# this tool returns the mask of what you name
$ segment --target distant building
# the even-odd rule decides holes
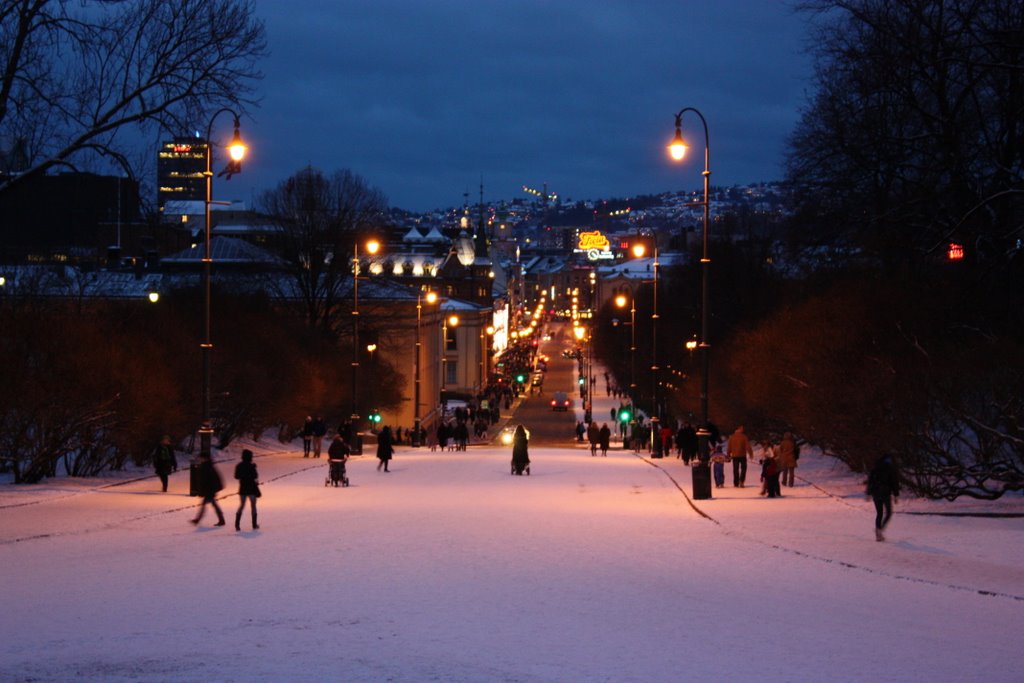
[[[205,200],[205,170],[207,143],[198,137],[181,137],[162,144],[157,156],[158,209],[162,213],[167,202],[175,200]]]

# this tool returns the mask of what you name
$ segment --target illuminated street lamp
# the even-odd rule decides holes
[[[630,312],[631,316],[630,320],[631,332],[630,361],[630,400],[633,401],[636,386],[635,381],[635,353],[636,349],[635,328],[635,313],[636,313],[634,297],[631,295],[627,298],[625,294],[618,294],[615,299],[616,306],[623,309],[628,302],[630,305]]]
[[[414,401],[414,425],[413,446],[418,448],[421,444],[421,398],[421,333],[422,307],[424,299],[429,305],[437,302],[437,293],[428,290],[425,295],[421,292],[417,297],[417,313],[416,336],[415,366]]]
[[[458,315],[451,313],[442,316],[442,378],[441,389],[442,395],[446,388],[447,383],[448,343],[448,326],[454,328],[458,326],[460,321]]]
[[[211,336],[211,269],[212,261],[211,238],[212,229],[211,222],[212,188],[212,128],[217,117],[222,113],[232,114],[234,131],[231,142],[228,147],[230,159],[226,168],[220,175],[225,175],[230,179],[231,175],[241,172],[241,161],[244,157],[247,149],[241,138],[239,116],[229,108],[222,108],[213,114],[206,131],[205,178],[205,206],[204,255],[202,259],[202,284],[204,295],[204,336],[201,344],[202,370],[201,425],[199,430],[200,440],[200,456],[210,457],[211,451],[211,443],[213,430],[210,403],[211,379],[211,354],[213,346]]]
[[[360,418],[358,404],[359,389],[358,385],[359,375],[359,357],[360,351],[358,286],[360,269],[359,242],[357,238],[354,242],[353,275],[353,308],[352,312],[353,332],[353,346],[351,366],[352,370],[352,409],[350,418],[354,431],[358,431],[358,426]],[[365,245],[365,249],[368,254],[373,255],[379,251],[380,243],[374,239],[369,239]]]
[[[697,109],[686,106],[675,115],[675,135],[669,146],[671,157],[678,161],[683,160],[687,147],[681,135],[681,118],[687,112],[692,112],[699,117],[703,126],[705,140],[703,180],[703,218],[701,272],[701,328],[699,348],[701,349],[703,367],[700,402],[701,406],[701,424],[698,430],[698,451],[700,463],[698,467],[709,468],[708,392],[709,388],[709,357],[710,345],[708,337],[709,315],[709,277],[710,261],[708,249],[709,245],[709,210],[710,148],[708,128],[705,118]],[[695,468],[694,477],[694,497],[711,498],[710,483],[705,491],[701,491],[699,497],[696,488],[696,481],[699,476],[703,482],[705,472],[697,473]],[[710,475],[706,480],[710,482]]]

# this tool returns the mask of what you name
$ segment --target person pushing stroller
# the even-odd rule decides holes
[[[340,434],[335,434],[328,449],[329,474],[325,481],[325,486],[330,485],[338,486],[340,484],[347,487],[349,484],[349,479],[347,478],[346,465],[350,455],[350,449]]]

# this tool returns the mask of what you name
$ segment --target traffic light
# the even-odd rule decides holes
[[[585,380],[583,376],[579,376],[578,379],[578,384],[579,386],[583,386],[585,384]]]
[[[624,407],[619,410],[618,419],[622,422],[627,423],[631,421],[632,415],[630,407]]]
[[[369,416],[369,420],[375,425],[380,424],[382,417],[379,411],[375,411]]]
[[[515,378],[516,382],[521,383],[525,383],[526,377],[525,373],[520,372],[519,374],[518,372]]]

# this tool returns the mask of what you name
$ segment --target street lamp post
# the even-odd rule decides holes
[[[652,360],[651,368],[653,410],[651,417],[651,439],[650,444],[652,457],[662,457],[662,447],[660,437],[661,405],[659,399],[659,373],[657,343],[658,315],[658,270],[659,266],[657,236],[656,232],[651,232],[653,244],[653,262],[652,266],[653,278],[653,288],[651,326]],[[646,250],[642,243],[634,248],[634,253],[638,258],[643,256]]]
[[[442,361],[442,374],[441,381],[442,403],[443,401],[443,394],[446,390],[447,382],[447,366],[448,360],[447,356],[448,346],[448,329],[449,325],[454,328],[457,327],[460,321],[458,315],[445,313],[442,317],[442,347],[441,351]]]
[[[211,277],[212,255],[211,241],[212,227],[211,215],[212,193],[212,128],[217,117],[222,113],[232,114],[234,130],[232,140],[228,147],[231,160],[222,175],[226,174],[229,179],[232,174],[240,172],[241,162],[247,149],[240,136],[240,118],[234,111],[225,107],[214,113],[207,128],[205,163],[205,204],[204,255],[202,259],[202,286],[204,294],[204,336],[201,344],[202,370],[201,426],[199,430],[200,440],[200,456],[210,457],[213,428],[211,412],[211,356],[213,345],[211,336]]]
[[[425,295],[421,292],[417,298],[417,310],[415,364],[414,403],[414,424],[413,447],[421,447],[421,338],[422,304],[425,297],[427,303],[434,304],[437,300],[436,292],[428,291]]]
[[[358,287],[360,269],[359,244],[358,238],[353,243],[353,305],[352,314],[353,340],[351,368],[352,372],[352,386],[351,421],[353,433],[358,433],[360,416],[359,411],[359,369],[360,337]],[[366,244],[366,252],[372,255],[376,254],[379,249],[379,242],[371,239]]]
[[[672,157],[676,160],[682,160],[685,155],[687,147],[681,135],[681,118],[687,112],[692,112],[699,117],[703,126],[705,141],[703,180],[703,220],[701,270],[701,336],[699,344],[702,356],[702,377],[700,401],[701,407],[701,424],[698,430],[698,442],[700,467],[709,467],[709,440],[710,432],[708,428],[709,357],[710,345],[708,336],[709,316],[709,271],[711,262],[709,256],[709,181],[711,173],[709,164],[710,152],[709,134],[706,120],[698,109],[687,107],[680,110],[675,116],[675,134],[669,148]],[[710,499],[710,485],[706,497]]]

